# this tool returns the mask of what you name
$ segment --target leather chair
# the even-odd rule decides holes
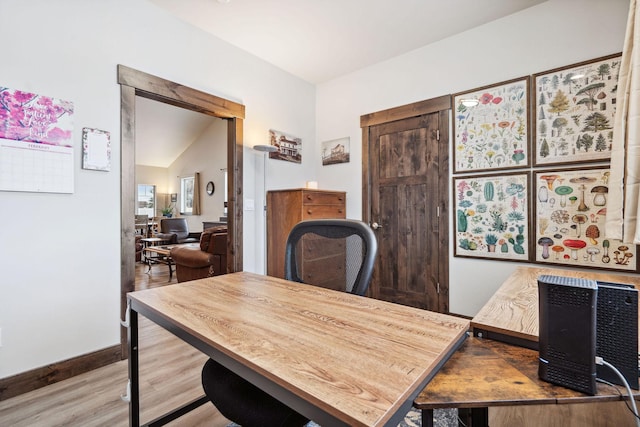
[[[362,221],[343,219],[305,220],[295,225],[288,236],[285,252],[285,278],[292,281],[307,283],[303,278],[308,277],[304,272],[304,259],[310,250],[330,260],[322,266],[326,269],[336,270],[335,256],[336,251],[343,260],[344,272],[340,287],[332,282],[330,288],[361,296],[365,296],[371,280],[377,253],[377,240],[371,228]],[[309,419],[289,407],[213,359],[209,359],[205,364],[202,371],[202,384],[206,395],[220,413],[232,421],[245,427],[277,426],[282,427],[301,427],[308,423]],[[321,282],[313,284],[317,286],[322,286]]]
[[[169,244],[195,243],[199,242],[200,234],[199,232],[189,232],[186,218],[166,218],[161,220],[160,227],[161,225],[161,231],[155,236],[165,240]]]
[[[178,282],[182,282],[220,275],[226,274],[227,264],[227,226],[222,226],[205,229],[200,238],[200,246],[191,245],[177,246],[171,249],[170,255],[176,267],[176,274]]]

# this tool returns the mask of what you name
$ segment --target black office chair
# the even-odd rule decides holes
[[[285,279],[340,290],[361,296],[365,294],[370,283],[377,253],[377,242],[374,234],[368,225],[360,221],[339,219],[305,220],[294,226],[288,237],[285,251]],[[210,358],[205,364],[202,373],[202,383],[206,395],[223,416],[244,427],[299,427],[309,423],[308,419]]]

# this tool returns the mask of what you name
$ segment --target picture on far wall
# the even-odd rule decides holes
[[[453,177],[453,186],[455,205],[454,215],[455,239],[454,255],[460,257],[471,257],[515,261],[528,261],[530,257],[529,238],[529,182],[530,176],[528,172],[494,175]]]
[[[470,171],[484,171],[506,169],[525,168],[530,165],[529,144],[529,77],[524,77],[459,93],[452,95],[453,113],[454,173]]]
[[[535,166],[584,162],[605,161],[610,159],[616,103],[616,96],[621,55],[617,54],[556,69],[533,75],[533,81],[535,102],[534,109],[534,134]]]
[[[534,172],[535,200],[535,261],[541,263],[560,264],[575,267],[581,267],[636,271],[638,263],[637,249],[635,245],[604,237],[604,225],[607,207],[609,171],[608,167],[596,167],[589,169],[580,169],[545,171]]]
[[[321,153],[323,166],[342,163],[348,163],[350,160],[350,138],[348,137],[321,142]]]
[[[302,142],[300,138],[275,130],[269,130],[270,145],[277,147],[277,151],[269,153],[269,158],[287,161],[297,163],[301,163],[302,159]]]

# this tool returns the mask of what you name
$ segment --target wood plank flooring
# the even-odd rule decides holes
[[[120,395],[125,394],[128,376],[128,362],[125,360],[19,396],[0,402],[0,426],[25,427],[90,426],[128,426],[128,403],[121,400]],[[147,422],[180,405],[203,395],[200,379],[201,368],[206,360],[205,355],[140,315],[140,338],[141,420]],[[207,404],[172,422],[168,426],[223,427],[229,423],[211,404]],[[156,264],[147,275],[147,267],[136,263],[136,289],[143,289],[177,283],[175,276],[169,282],[168,267]]]

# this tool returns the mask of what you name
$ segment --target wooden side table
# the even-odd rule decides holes
[[[433,409],[458,408],[462,418],[466,418],[465,424],[480,427],[488,426],[488,407],[599,402],[619,401],[627,398],[626,388],[598,383],[597,387],[598,393],[592,396],[543,381],[538,378],[538,351],[488,339],[469,337],[453,355],[414,401],[414,406],[422,411],[422,426],[433,427]],[[634,398],[639,399],[640,392],[634,390]],[[623,416],[633,418],[629,412]]]

